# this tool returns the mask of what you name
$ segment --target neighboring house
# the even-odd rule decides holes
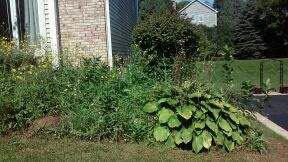
[[[190,18],[192,23],[199,25],[204,25],[210,27],[218,26],[217,25],[217,13],[219,12],[209,5],[199,0],[194,0],[189,3],[189,4],[179,11],[179,12],[187,18]]]
[[[0,19],[2,21],[6,21],[6,24],[10,24],[11,37],[18,42],[24,37],[22,36],[28,34],[28,40],[32,42],[36,42],[39,40],[39,36],[45,40],[52,51],[56,62],[57,62],[58,55],[62,49],[73,47],[79,47],[84,51],[83,57],[87,58],[98,57],[111,66],[113,65],[113,54],[126,55],[130,54],[130,45],[132,37],[131,33],[134,25],[136,24],[138,16],[138,0],[1,0],[0,2],[1,8],[6,9],[7,13],[2,10],[0,13],[6,17]]]

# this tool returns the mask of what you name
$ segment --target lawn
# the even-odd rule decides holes
[[[213,149],[210,153],[202,153],[197,155],[188,150],[181,150],[177,149],[171,150],[164,147],[155,145],[149,146],[144,143],[137,144],[133,143],[122,143],[98,142],[84,141],[73,139],[62,139],[44,136],[39,137],[35,137],[31,139],[24,139],[17,136],[2,138],[0,138],[0,161],[76,161],[232,161],[278,161],[286,161],[288,158],[288,142],[259,124],[258,127],[261,127],[267,140],[268,148],[268,152],[262,155],[256,152],[252,152],[246,149],[238,148],[229,154],[222,150],[217,150]]]
[[[235,60],[232,65],[233,69],[234,70],[232,75],[233,79],[233,83],[236,87],[237,89],[241,88],[241,85],[243,81],[250,81],[255,85],[259,86],[260,84],[260,63],[264,61],[264,69],[263,67],[264,75],[264,82],[268,79],[270,79],[272,88],[277,89],[279,89],[280,77],[280,65],[278,61],[277,61],[265,59],[263,60]],[[213,72],[209,75],[206,74],[208,73],[202,73],[205,75],[201,76],[206,80],[210,78],[213,82],[220,86],[222,86],[223,83],[225,79],[224,77],[223,66],[224,62],[223,61],[219,61],[217,62],[213,62],[212,65]],[[284,65],[284,84],[288,86],[288,59],[279,59],[283,61]]]

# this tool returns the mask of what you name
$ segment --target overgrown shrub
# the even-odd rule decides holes
[[[149,70],[153,72],[155,69],[155,67],[164,66],[165,68],[165,64],[170,64],[174,62],[173,57],[174,59],[178,53],[184,53],[188,58],[196,55],[196,51],[197,47],[198,37],[195,33],[196,33],[196,26],[192,25],[190,21],[183,18],[180,15],[169,12],[167,12],[160,14],[153,14],[148,18],[142,21],[135,27],[133,37],[135,42],[143,52],[143,55],[146,59]]]
[[[35,65],[24,66],[6,71],[2,71],[0,75],[0,86],[1,90],[0,95],[0,114],[2,118],[0,120],[0,131],[3,133],[9,130],[18,130],[27,126],[32,123],[35,119],[51,115],[60,116],[63,120],[58,132],[61,135],[71,135],[82,138],[106,138],[116,140],[124,139],[127,140],[141,140],[146,136],[151,124],[147,120],[147,115],[143,112],[141,108],[147,101],[150,90],[156,83],[156,79],[150,78],[143,74],[143,68],[141,60],[137,56],[139,51],[135,51],[130,64],[125,68],[120,70],[115,68],[111,70],[108,66],[97,60],[88,60],[84,61],[81,67],[76,68],[67,64],[62,64],[61,68],[56,71],[52,70],[50,63],[43,63]]]
[[[172,87],[164,88],[165,90],[160,93],[156,91],[155,95],[143,108],[145,112],[157,115],[157,119],[158,121],[154,128],[153,135],[156,141],[165,142],[170,147],[174,147],[178,146],[181,147],[189,145],[196,153],[198,153],[203,150],[209,150],[212,145],[223,146],[226,150],[231,151],[238,145],[242,145],[247,139],[250,128],[250,123],[245,114],[239,109],[230,104],[221,96],[213,94],[213,92],[205,91],[199,91],[198,86],[188,82],[187,82],[181,87]]]

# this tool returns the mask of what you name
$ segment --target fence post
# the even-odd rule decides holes
[[[280,60],[280,93],[283,93],[284,83],[284,70],[283,61]]]
[[[263,69],[264,65],[263,64],[265,63],[261,62],[260,63],[260,87],[262,90],[263,86]]]

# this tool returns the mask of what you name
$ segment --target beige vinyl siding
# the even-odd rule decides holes
[[[195,2],[189,6],[184,10],[183,9],[182,14],[186,16],[187,18],[191,18],[192,23],[196,24],[200,24],[205,25],[209,27],[212,27],[217,26],[217,12],[213,11],[213,10],[197,1]],[[202,18],[202,22],[201,20]]]
[[[133,28],[137,21],[138,11],[138,5],[137,0],[109,0],[110,6],[110,16],[111,30],[111,34],[112,48],[113,54],[126,55],[130,54],[130,48],[132,37],[132,32]]]

